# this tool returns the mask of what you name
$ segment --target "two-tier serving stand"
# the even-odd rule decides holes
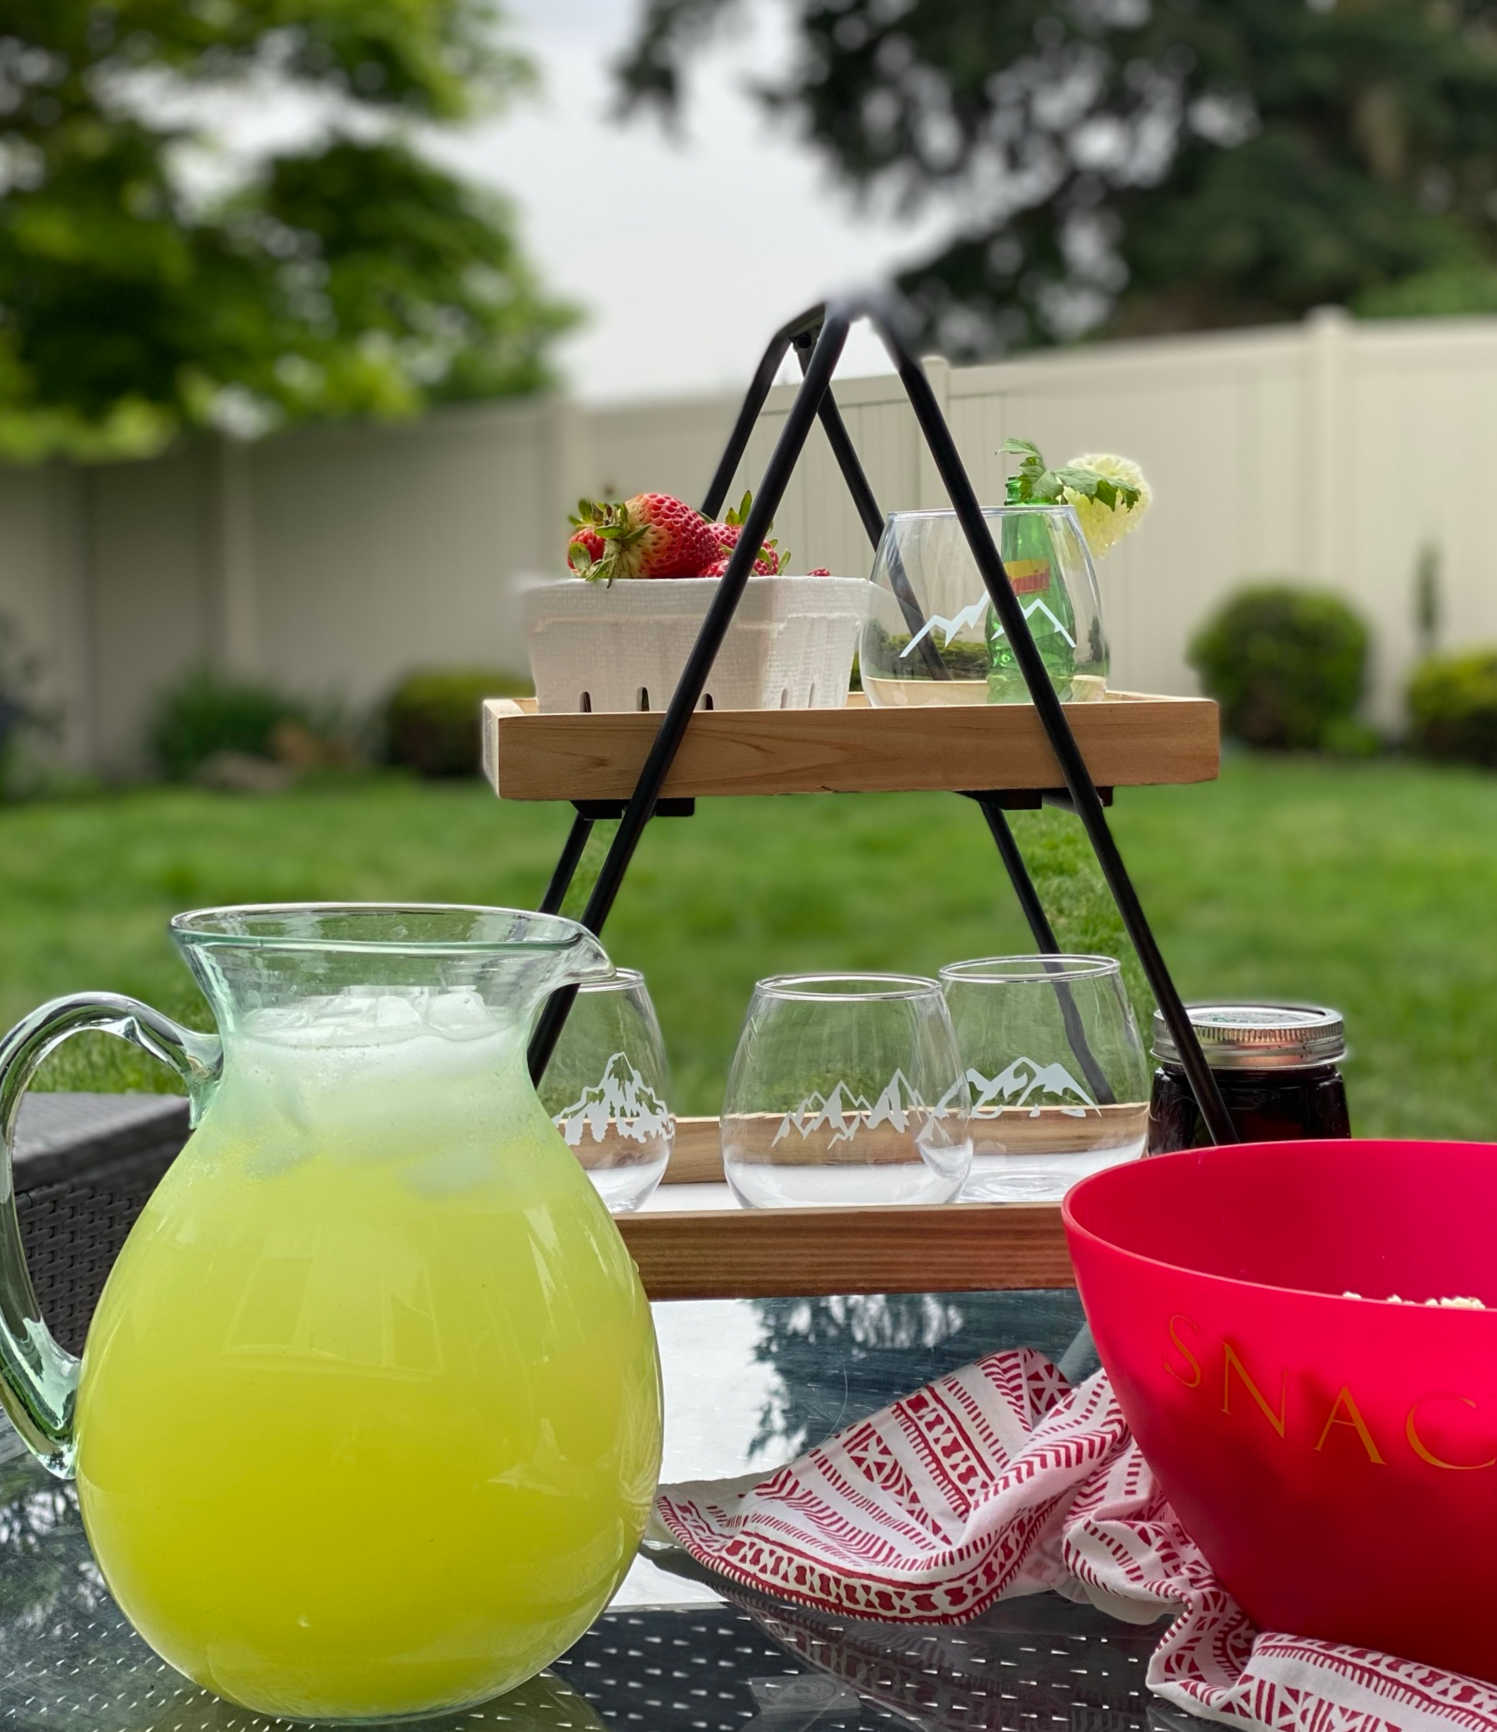
[[[749,516],[670,702],[660,713],[539,714],[533,705],[491,699],[484,712],[485,773],[503,799],[572,801],[576,814],[541,907],[559,911],[596,822],[619,820],[581,919],[600,934],[647,823],[656,816],[689,816],[701,796],[944,790],[971,798],[984,816],[1039,951],[1057,954],[1057,940],[1007,820],[1009,810],[1054,805],[1074,813],[1084,827],[1215,1142],[1233,1141],[1233,1126],[1115,843],[1104,811],[1118,786],[1209,781],[1218,770],[1218,711],[1211,701],[1109,691],[1102,702],[1063,705],[1054,691],[938,402],[907,337],[907,313],[891,298],[864,294],[813,308],[778,331],[760,361],[701,508],[717,518],[782,361],[793,350],[803,375],[754,497]],[[819,419],[870,540],[876,548],[885,524],[830,385],[852,322],[869,318],[893,361],[924,441],[1023,673],[1033,704],[879,709],[854,696],[843,709],[697,711],[707,679],[812,426]],[[654,1298],[1047,1288],[1073,1284],[1057,1204],[967,1204],[946,1206],[645,1212],[619,1222]],[[722,1180],[717,1120],[682,1120],[665,1183]],[[531,1073],[543,1072],[575,993],[554,996],[531,1040]]]

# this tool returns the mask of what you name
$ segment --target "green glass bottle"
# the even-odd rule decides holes
[[[1076,662],[1075,619],[1071,601],[1052,543],[1052,513],[1044,508],[1014,511],[999,518],[999,552],[1043,662],[1061,701],[1070,699]],[[1011,642],[995,610],[989,609],[986,627],[989,668],[986,699],[990,703],[1028,702],[1031,698]],[[1008,479],[1007,504],[1013,507],[1022,503],[1016,496],[1020,483],[1017,476]]]

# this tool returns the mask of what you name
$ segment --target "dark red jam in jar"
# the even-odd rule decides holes
[[[1339,1066],[1346,1052],[1343,1017],[1331,1009],[1306,1005],[1220,1003],[1188,1006],[1189,1016],[1242,1142],[1350,1137],[1347,1097]],[[1157,1010],[1152,1025],[1152,1050],[1158,1065],[1153,1078],[1146,1152],[1152,1154],[1209,1145],[1212,1141],[1179,1060],[1175,1042]]]

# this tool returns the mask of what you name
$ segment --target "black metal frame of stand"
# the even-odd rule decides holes
[[[813,307],[777,331],[757,368],[701,508],[710,519],[718,515],[781,364],[793,348],[803,376],[755,494],[748,517],[670,702],[582,915],[583,925],[600,934],[648,821],[668,808],[690,810],[690,802],[661,802],[663,786],[751,574],[754,556],[766,537],[814,421],[819,419],[871,543],[877,547],[885,522],[832,394],[831,379],[853,321],[868,318],[890,356],[1014,654],[1064,779],[1065,791],[1052,797],[1078,815],[1151,987],[1213,1141],[1236,1141],[1233,1124],[1112,836],[1103,807],[1110,792],[1096,788],[1039,654],[944,416],[906,334],[907,318],[893,297],[872,292]],[[1039,950],[1055,955],[1059,947],[1004,812],[1035,800],[1003,790],[974,790]],[[594,821],[615,812],[579,806],[541,910],[558,912],[580,862]],[[533,1077],[542,1075],[576,994],[574,987],[554,994],[537,1024],[528,1055]],[[925,622],[912,595],[900,598],[916,629]]]

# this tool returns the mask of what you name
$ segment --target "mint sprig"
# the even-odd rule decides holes
[[[1009,504],[1058,504],[1067,489],[1112,509],[1133,509],[1141,497],[1140,488],[1102,475],[1088,468],[1070,465],[1048,468],[1037,445],[1027,440],[1012,438],[1005,440],[1000,448],[1003,453],[1021,456],[1022,461],[1007,483],[1006,497]]]

